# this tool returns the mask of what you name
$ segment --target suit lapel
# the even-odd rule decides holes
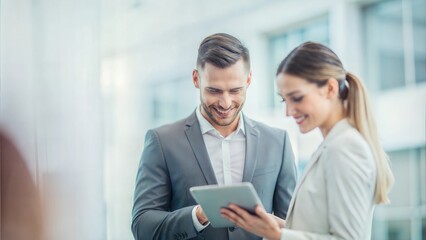
[[[318,160],[324,148],[322,147],[324,146],[320,146],[314,153],[311,158],[311,159],[308,163],[304,171],[303,172],[302,177],[301,177],[299,186],[301,185],[306,178],[307,175],[311,169],[315,164]]]
[[[209,185],[213,184],[217,184],[217,182],[208,154],[201,132],[200,126],[196,116],[195,111],[191,116],[187,118],[186,123],[187,129],[186,127],[185,133],[193,151],[196,158],[199,166],[204,175],[206,181]]]
[[[295,193],[296,193],[299,187],[303,182],[311,169],[315,164],[318,160],[324,150],[329,143],[330,142],[339,135],[339,133],[343,132],[345,129],[350,128],[349,122],[345,119],[336,123],[331,130],[327,136],[323,141],[318,148],[313,154],[305,169],[298,185],[295,191]]]
[[[253,177],[254,172],[256,168],[257,162],[257,156],[259,136],[259,132],[252,121],[245,116],[243,116],[244,121],[245,125],[246,141],[246,150],[245,163],[243,177],[243,182],[251,182]]]
[[[291,216],[294,205],[294,203],[297,197],[298,192],[300,187],[303,183],[307,176],[309,172],[318,160],[324,148],[323,145],[321,145],[312,156],[310,161],[308,163],[303,172],[303,174],[299,181],[295,190],[292,197],[288,210],[287,219],[291,221],[290,215]]]
[[[312,156],[311,159],[306,167],[300,180],[293,194],[293,195],[292,199],[290,203],[287,218],[291,221],[291,218],[288,217],[291,215],[295,200],[296,200],[298,191],[299,191],[300,186],[301,186],[312,168],[319,159],[322,153],[329,143],[333,141],[337,136],[343,132],[348,129],[353,128],[349,122],[348,119],[343,119],[341,120],[335,124],[321,144],[316,151]]]

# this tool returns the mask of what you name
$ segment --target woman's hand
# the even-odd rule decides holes
[[[256,215],[250,214],[250,213],[234,204],[230,204],[227,208],[221,208],[221,215],[238,226],[242,228],[259,236],[266,238],[270,240],[279,240],[281,236],[281,227],[284,227],[285,221],[272,215],[267,213],[261,206],[257,206],[255,210]]]
[[[268,213],[267,214],[271,216],[275,219],[278,224],[280,228],[284,228],[285,226],[286,221],[272,214]]]

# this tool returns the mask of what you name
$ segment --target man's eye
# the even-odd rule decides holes
[[[220,90],[212,89],[208,89],[207,91],[211,93],[218,93],[219,91]]]
[[[236,94],[240,92],[240,89],[234,89],[229,92],[232,94]]]

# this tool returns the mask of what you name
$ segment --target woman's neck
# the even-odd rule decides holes
[[[323,136],[323,138],[325,138],[334,126],[336,123],[345,118],[346,118],[346,113],[342,104],[337,104],[339,105],[335,108],[339,110],[337,110],[332,112],[327,120],[319,127],[321,132]]]

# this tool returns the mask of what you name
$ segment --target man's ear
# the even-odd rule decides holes
[[[197,69],[194,69],[192,73],[192,78],[194,86],[199,89],[200,88],[200,84],[199,73]]]
[[[330,99],[334,98],[338,98],[339,96],[339,86],[338,82],[335,78],[332,78],[328,79],[326,87],[327,95],[326,93],[327,98],[331,98]]]
[[[250,85],[252,80],[252,71],[250,70],[247,78],[246,85],[247,89]]]

